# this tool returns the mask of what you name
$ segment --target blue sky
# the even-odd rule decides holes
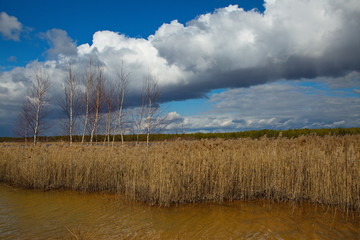
[[[90,43],[92,40],[92,35],[97,31],[104,30],[108,30],[121,33],[131,37],[135,37],[146,38],[155,32],[158,27],[175,19],[183,23],[190,21],[198,15],[213,12],[216,8],[220,8],[228,5],[241,3],[241,7],[247,10],[255,8],[263,11],[263,1],[254,0],[236,1],[221,0],[207,1],[202,0],[193,2],[181,1],[112,1],[108,0],[102,1],[72,1],[68,0],[62,1],[34,0],[36,1],[12,0],[10,1],[0,1],[0,11],[5,11],[9,16],[14,16],[25,25],[26,29],[20,42],[8,41],[1,41],[2,51],[0,64],[4,67],[9,66],[25,65],[34,59],[45,60],[45,55],[43,54],[49,46],[46,40],[41,40],[40,34],[54,28],[65,30],[68,34],[77,44]],[[12,56],[16,56],[17,60],[15,63],[7,60]]]
[[[197,1],[25,1],[0,1],[0,136],[13,136],[13,124],[31,80],[31,70],[37,66],[43,66],[50,70],[53,83],[52,95],[60,94],[63,74],[61,64],[68,59],[74,59],[80,64],[89,56],[94,56],[108,68],[109,76],[121,58],[132,73],[128,97],[129,110],[141,91],[142,80],[147,73],[157,75],[162,91],[162,106],[176,122],[168,126],[169,132],[182,128],[189,132],[237,131],[268,128],[273,129],[333,127],[360,127],[360,6],[357,0],[316,0],[308,2],[299,0],[247,0],[229,1],[223,0]],[[55,113],[51,118],[54,125],[61,116]],[[56,109],[56,102],[50,102],[51,108]]]

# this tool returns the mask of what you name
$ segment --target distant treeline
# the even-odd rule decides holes
[[[188,140],[213,139],[217,138],[222,139],[250,138],[255,139],[260,138],[265,136],[271,138],[281,137],[294,138],[305,135],[309,135],[324,136],[328,135],[339,136],[360,134],[360,128],[327,128],[323,129],[300,129],[278,130],[271,130],[267,129],[238,132],[210,133],[199,133],[177,134],[151,134],[151,141],[159,141]],[[69,140],[69,136],[39,136],[39,142],[56,142],[63,141],[65,142]],[[142,134],[140,135],[124,135],[124,140],[128,142],[134,142],[138,141],[142,142],[146,142],[146,134]],[[0,137],[0,142],[24,142],[25,138],[5,137]],[[97,135],[94,140],[96,142],[104,142],[106,135]],[[73,136],[73,142],[81,142],[81,136],[77,135]],[[121,141],[120,135],[115,136],[115,141]],[[86,136],[86,141],[90,140],[90,136]],[[28,138],[28,142],[32,142],[32,138]]]

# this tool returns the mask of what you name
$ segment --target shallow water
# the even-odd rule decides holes
[[[52,239],[70,237],[73,233],[79,236],[90,236],[96,239],[197,239],[360,239],[360,217],[348,216],[324,207],[309,204],[273,203],[264,200],[246,202],[240,201],[222,204],[214,204],[206,203],[166,208],[153,207],[138,203],[131,202],[114,195],[104,194],[87,194],[68,191],[53,191],[45,192],[34,190],[24,190],[0,184],[0,239]]]

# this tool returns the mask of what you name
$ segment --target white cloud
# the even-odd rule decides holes
[[[210,95],[207,101],[211,108],[205,112],[194,115],[186,116],[176,116],[182,118],[182,122],[172,125],[171,128],[175,130],[185,127],[187,132],[200,131],[204,132],[235,131],[239,131],[253,129],[278,129],[301,128],[323,128],[346,127],[355,127],[360,125],[360,98],[355,96],[352,91],[341,88],[336,88],[328,83],[341,82],[343,79],[327,79],[321,78],[314,81],[281,81],[245,88],[230,89]],[[360,82],[360,74],[357,74],[357,81]],[[354,73],[348,74],[355,78]],[[350,77],[346,75],[345,79]]]
[[[23,26],[22,25],[18,20],[17,18],[13,16],[9,16],[6,12],[1,12],[0,15],[0,32],[3,36],[4,38],[12,40],[19,41],[21,31],[23,30]]]
[[[328,87],[335,88],[356,88],[360,86],[360,73],[354,71],[342,76],[332,78],[326,77],[318,77],[314,79],[315,81],[324,82],[330,86]]]
[[[331,88],[359,87],[360,59],[360,3],[356,0],[347,1],[343,0],[266,0],[265,5],[265,12],[245,11],[236,5],[218,9],[215,12],[201,15],[184,25],[176,20],[162,25],[156,32],[147,39],[130,37],[110,31],[101,31],[94,33],[92,43],[77,46],[64,30],[53,29],[42,35],[52,44],[48,54],[50,60],[35,64],[45,65],[51,71],[54,93],[59,92],[61,88],[60,82],[63,77],[63,64],[70,56],[81,70],[82,64],[91,56],[107,67],[108,76],[112,76],[122,60],[131,74],[127,98],[133,100],[129,105],[136,102],[140,93],[144,77],[150,73],[156,76],[161,86],[162,101],[180,100],[204,97],[210,90],[220,88],[235,88],[222,94],[214,95],[210,99],[214,111],[222,115],[199,116],[195,119],[185,118],[185,122],[194,120],[193,128],[213,128],[217,126],[224,128],[273,126],[318,125],[337,123],[345,121],[344,125],[356,124],[354,119],[337,119],[342,114],[348,114],[350,110],[358,110],[358,98],[336,98],[302,86],[295,87],[290,84],[268,84],[280,79],[287,80],[295,80],[308,79],[325,83]],[[0,75],[1,99],[5,105],[10,101],[19,102],[25,90],[28,76],[33,66],[29,64],[26,68],[17,68]],[[14,40],[18,39],[22,27],[15,17],[11,17],[1,12],[0,30],[3,35]],[[227,114],[235,110],[246,115]],[[318,119],[314,117],[318,111],[322,112],[322,117]],[[294,114],[294,109],[298,109],[302,115]],[[311,101],[320,103],[308,105]],[[12,25],[8,22],[19,23]],[[329,107],[325,112],[324,106]]]
[[[170,120],[175,120],[181,118],[180,114],[179,114],[176,112],[169,112],[167,115],[167,119]]]
[[[347,27],[348,22],[346,15],[350,12],[355,12],[360,8],[341,11],[329,1],[294,1],[282,0],[265,3],[266,10],[263,14],[253,11],[247,12],[235,5],[220,9],[212,14],[201,15],[186,25],[181,24],[175,20],[169,24],[163,24],[150,39],[153,45],[158,49],[161,56],[168,60],[170,64],[175,64],[187,71],[201,72],[206,71],[225,71],[256,67],[261,67],[270,63],[285,63],[291,56],[302,56],[310,58],[322,57],[329,50],[335,39],[339,40],[338,32]],[[342,43],[349,36],[341,36]]]
[[[349,72],[360,72],[360,26],[354,22],[360,21],[359,7],[353,2],[354,8],[343,7],[338,2],[330,0],[305,1],[299,0],[278,0],[276,1],[266,1],[264,14],[254,11],[247,12],[235,5],[219,9],[212,13],[201,15],[184,25],[175,20],[167,24],[163,24],[156,32],[147,39],[137,38],[131,38],[121,34],[109,31],[99,31],[94,34],[92,43],[78,46],[78,57],[80,61],[90,55],[94,56],[112,71],[123,61],[132,73],[131,92],[137,92],[143,78],[149,73],[156,75],[163,89],[163,101],[203,97],[211,89],[231,87],[246,87],[282,79],[293,79],[327,77],[343,77]],[[69,48],[64,49],[55,47],[54,55],[61,53],[65,56]],[[75,52],[71,46],[71,52]]]
[[[83,44],[78,47],[78,58],[84,60],[90,56],[95,57],[107,67],[108,75],[114,76],[115,72],[122,62],[124,62],[127,70],[131,72],[131,80],[129,86],[129,91],[138,94],[141,89],[143,79],[149,74],[154,75],[162,86],[177,84],[179,80],[184,79],[186,74],[180,70],[177,66],[167,64],[166,60],[158,55],[158,51],[148,40],[139,38],[129,38],[124,35],[109,31],[99,31],[94,34],[92,44]]]
[[[189,129],[199,129],[231,130],[257,129],[268,128],[281,129],[294,128],[352,127],[360,125],[360,98],[349,95],[336,89],[319,89],[315,81],[313,85],[306,86],[302,86],[300,81],[294,82],[281,81],[272,83],[252,87],[244,89],[231,89],[209,96],[209,102],[213,107],[202,116],[196,116],[184,117],[191,119]]]

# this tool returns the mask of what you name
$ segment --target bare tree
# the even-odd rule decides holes
[[[156,132],[158,133],[165,129],[171,122],[168,118],[168,114],[164,114],[160,107],[159,98],[160,92],[158,82],[154,75],[149,74],[146,78],[144,82],[142,93],[142,104],[140,112],[142,115],[143,113],[145,128],[147,146],[149,147],[150,135]]]
[[[85,84],[84,82],[85,88],[84,98],[85,112],[84,125],[83,129],[82,138],[81,142],[84,143],[85,135],[87,131],[89,122],[90,107],[91,93],[93,92],[94,82],[96,76],[95,67],[92,59],[90,59],[88,63],[87,62],[85,77]]]
[[[185,135],[186,133],[187,128],[185,119],[184,118],[181,122],[181,134]]]
[[[92,108],[91,106],[92,111],[90,112],[91,114],[91,119],[90,117],[91,123],[90,144],[92,144],[94,135],[98,130],[99,121],[101,112],[103,106],[104,98],[104,74],[102,66],[98,66],[95,81],[95,83],[92,95],[93,95]]]
[[[46,118],[48,115],[48,107],[50,99],[49,92],[49,75],[43,68],[39,68],[34,71],[32,78],[32,82],[28,92],[28,95],[23,103],[23,105],[19,116],[21,124],[23,124],[23,128],[25,132],[33,135],[33,144],[36,145],[39,135],[43,134],[47,127],[46,122]]]
[[[23,104],[21,109],[16,120],[13,131],[16,136],[24,138],[25,143],[27,143],[27,139],[29,135],[29,124],[27,118],[27,109],[25,108],[26,106],[27,105]]]
[[[79,114],[80,106],[79,90],[78,87],[77,78],[74,71],[74,67],[71,62],[68,62],[66,71],[66,75],[64,79],[64,98],[60,98],[59,103],[66,117],[65,121],[63,122],[63,126],[69,136],[69,143],[71,147],[73,140],[73,135],[76,122],[77,118]]]
[[[104,139],[104,142],[106,142],[110,143],[110,137],[112,118],[114,108],[113,104],[113,100],[115,88],[112,83],[113,82],[109,82],[107,85],[107,88],[104,88],[104,98],[106,105],[106,125],[105,127],[106,135]]]
[[[128,80],[130,73],[131,72],[126,71],[124,67],[124,62],[122,61],[120,66],[116,73],[116,78],[118,85],[117,90],[118,88],[117,95],[117,118],[114,130],[113,141],[114,144],[116,128],[119,128],[119,133],[120,133],[122,145],[124,142],[124,136],[123,138],[124,130],[124,120],[123,122],[124,116],[123,111],[126,88],[128,84]]]
[[[145,118],[146,138],[147,146],[149,145],[150,135],[159,125],[160,123],[159,118],[161,114],[160,110],[160,106],[158,102],[159,92],[158,82],[155,76],[149,74],[145,79],[143,87],[142,106],[141,108],[144,110]]]
[[[144,123],[145,113],[144,95],[143,94],[141,98],[142,102],[142,103],[140,107],[134,108],[131,109],[132,125],[133,133],[136,134],[136,142],[138,145],[139,141],[139,136],[142,132]]]

